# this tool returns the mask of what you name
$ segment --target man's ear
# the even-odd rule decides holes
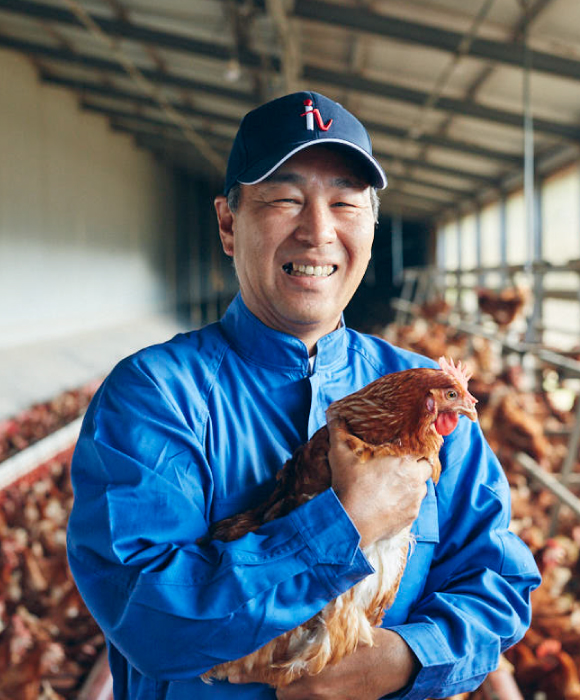
[[[233,223],[234,217],[229,207],[225,196],[220,195],[215,198],[214,203],[218,221],[220,237],[223,249],[227,256],[233,257],[234,251],[234,238]]]

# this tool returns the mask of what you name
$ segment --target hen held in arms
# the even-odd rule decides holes
[[[441,470],[439,455],[444,436],[450,434],[457,425],[460,413],[476,421],[475,400],[468,390],[469,375],[462,365],[440,358],[440,368],[415,368],[386,375],[331,405],[326,413],[329,419],[341,421],[344,426],[342,433],[347,444],[363,463],[374,456],[389,455],[426,458],[432,466],[432,479],[437,483]],[[258,650],[240,659],[215,666],[201,677],[208,683],[211,678],[226,679],[232,672],[250,675],[253,681],[283,687],[304,674],[318,674],[328,664],[334,664],[355,650],[358,644],[372,645],[372,629],[380,624],[385,610],[394,601],[405,566],[411,537],[408,526],[396,535],[367,546],[363,551],[376,571],[329,603],[317,615],[298,627],[276,638]],[[308,442],[298,448],[277,475],[277,484],[271,496],[256,508],[214,523],[201,544],[212,540],[233,541],[256,529],[262,524],[283,516],[331,486],[331,470],[328,459],[329,443],[328,429],[323,425]]]

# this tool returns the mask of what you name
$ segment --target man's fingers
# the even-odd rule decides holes
[[[433,474],[433,464],[430,459],[425,458],[421,458],[417,463],[418,474],[420,474],[422,479],[426,482]]]
[[[345,420],[337,416],[328,415],[328,420],[327,424],[329,435],[330,448],[332,448],[338,445],[344,444],[346,438],[349,434]]]
[[[229,673],[227,679],[229,683],[234,684],[245,684],[255,682],[260,682],[255,679],[257,678],[252,678],[250,675],[238,670],[234,670]]]
[[[341,429],[346,431],[346,421],[338,415],[334,413],[329,409],[326,414],[328,429],[329,427],[329,431],[334,432]]]

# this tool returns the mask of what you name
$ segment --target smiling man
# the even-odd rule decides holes
[[[312,353],[319,338],[337,329],[343,311],[359,285],[370,260],[375,218],[369,186],[356,159],[348,153],[321,144],[316,148],[300,151],[258,184],[241,186],[235,211],[231,210],[225,197],[217,197],[216,204],[224,252],[234,257],[242,297],[250,310],[270,327],[302,338]]]
[[[214,200],[223,249],[233,259],[241,290],[219,322],[144,350],[122,361],[106,380],[88,410],[73,461],[74,506],[69,525],[68,553],[78,587],[107,638],[116,700],[250,699],[255,700],[374,700],[386,696],[413,700],[447,696],[474,688],[497,666],[501,651],[523,636],[530,619],[529,594],[539,579],[528,549],[509,530],[509,491],[504,474],[476,424],[462,418],[441,449],[442,474],[435,491],[427,461],[376,456],[362,468],[331,426],[330,462],[334,486],[297,509],[230,543],[204,539],[211,523],[259,504],[273,487],[276,473],[294,450],[324,424],[328,405],[387,373],[418,366],[435,366],[431,361],[345,327],[342,313],[363,277],[370,258],[378,206],[377,190],[387,185],[364,126],[342,106],[317,93],[304,92],[274,100],[249,113],[242,121],[230,156],[224,193]],[[207,685],[199,677],[211,667],[246,655],[311,618],[331,600],[374,572],[361,548],[412,525],[415,542],[396,598],[369,646],[363,645],[339,663],[277,690],[241,676]]]

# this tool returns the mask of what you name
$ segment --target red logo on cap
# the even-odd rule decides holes
[[[328,131],[333,121],[331,118],[325,125],[322,119],[320,112],[317,108],[313,108],[313,103],[311,99],[306,99],[303,104],[305,105],[306,111],[300,116],[306,116],[307,130],[314,130],[314,119],[316,119],[318,128],[323,131]]]

